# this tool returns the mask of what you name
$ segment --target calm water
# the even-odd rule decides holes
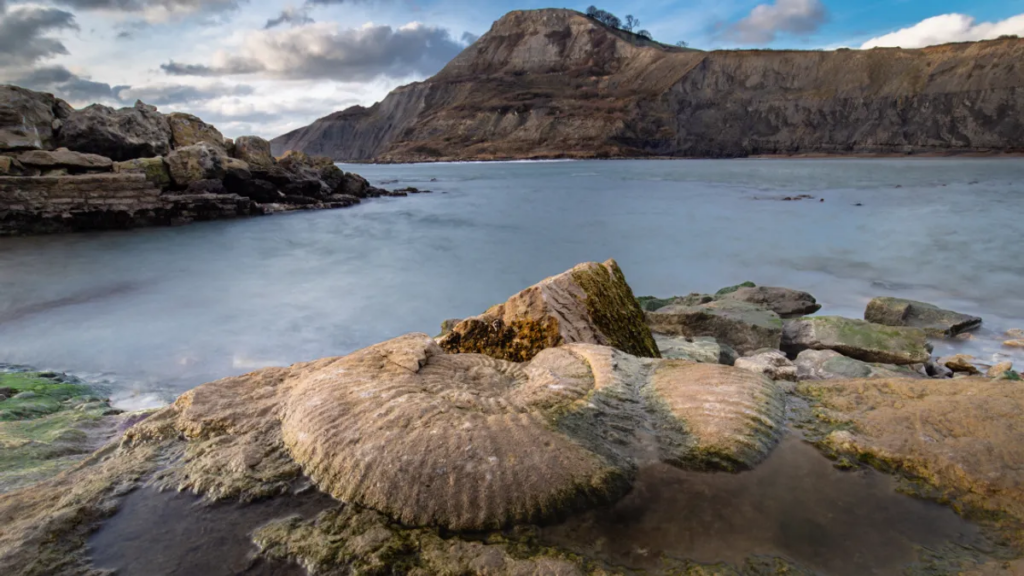
[[[586,260],[618,259],[637,294],[667,295],[712,290],[744,280],[809,290],[825,305],[823,312],[859,317],[871,296],[892,295],[917,298],[985,317],[987,328],[975,342],[959,345],[990,363],[1009,353],[996,338],[1009,327],[1024,328],[1024,221],[1024,159],[916,160],[868,160],[627,161],[371,166],[350,167],[377,183],[433,189],[435,194],[372,201],[351,209],[147,230],[0,240],[0,362],[68,371],[108,381],[116,401],[127,407],[158,404],[199,383],[256,368],[342,354],[409,331],[436,332],[441,319],[475,314],[534,282]],[[801,193],[817,198],[787,203],[780,198]]]

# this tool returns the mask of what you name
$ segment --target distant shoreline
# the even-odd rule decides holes
[[[523,157],[472,158],[468,159],[451,158],[405,160],[335,160],[336,163],[359,165],[424,164],[455,164],[529,162],[583,161],[590,160],[659,160],[666,161],[721,160],[816,159],[894,159],[898,158],[915,159],[943,159],[950,158],[987,159],[1002,158],[1011,159],[1024,158],[1024,151],[1001,152],[973,151],[931,151],[927,152],[902,153],[884,152],[875,153],[867,152],[841,153],[813,152],[788,154],[762,154],[743,156],[616,156],[576,155],[542,155]]]

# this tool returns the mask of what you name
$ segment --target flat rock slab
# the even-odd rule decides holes
[[[713,337],[701,337],[689,338],[682,336],[673,336],[655,333],[654,337],[662,357],[668,359],[687,360],[702,363],[733,365],[739,356],[737,352],[728,345],[717,342]]]
[[[873,364],[850,358],[832,350],[805,350],[798,355],[795,361],[798,380],[819,380],[865,378],[921,378],[924,376],[907,367],[888,364]]]
[[[786,324],[782,339],[782,349],[792,356],[804,350],[833,350],[846,356],[867,362],[903,365],[923,363],[930,359],[926,335],[923,330],[915,328],[885,326],[864,321],[832,316],[825,316],[790,321]]]
[[[782,337],[782,320],[776,313],[754,304],[736,300],[720,300],[697,306],[670,305],[653,312],[646,312],[647,322],[653,332],[669,335],[690,337],[713,337],[719,342],[727,344],[741,354],[765,348],[779,348]]]
[[[812,314],[820,310],[821,306],[811,294],[801,291],[778,287],[761,287],[743,287],[723,295],[719,299],[726,300],[736,300],[746,302],[767,308],[784,318],[807,315]]]
[[[950,337],[980,327],[982,323],[982,318],[942,309],[928,303],[889,297],[880,297],[872,300],[867,306],[864,317],[869,322],[890,326],[902,326],[919,328],[925,331],[927,335],[934,337]]]
[[[927,497],[953,502],[969,517],[986,518],[1011,530],[1012,537],[1020,543],[1024,535],[1017,531],[1024,519],[1024,435],[1020,416],[1024,411],[1024,387],[1016,383],[976,377],[952,380],[875,379],[869,380],[837,380],[799,384],[798,393],[808,398],[819,415],[818,421],[827,425],[821,445],[838,456],[873,464],[887,471],[901,473],[921,482],[910,484]]]
[[[37,150],[21,153],[17,158],[24,165],[42,169],[52,169],[63,168],[96,171],[108,171],[112,169],[113,161],[106,157],[94,154],[74,152],[64,149],[60,149],[53,151]]]

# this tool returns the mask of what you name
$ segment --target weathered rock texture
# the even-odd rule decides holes
[[[781,317],[786,318],[812,314],[820,310],[821,306],[812,295],[806,292],[785,288],[763,287],[743,287],[719,297],[724,300],[737,300],[761,306],[771,310]]]
[[[10,86],[0,86],[0,201],[0,235],[28,234],[178,224],[199,220],[268,214],[287,210],[337,208],[356,205],[364,198],[407,195],[404,191],[389,192],[372,186],[360,176],[343,172],[330,159],[293,151],[279,161],[271,156],[269,142],[254,136],[241,137],[237,146],[219,133],[216,128],[189,114],[175,113],[165,116],[154,107],[138,102],[131,108],[114,109],[96,104],[77,111],[53,96]],[[67,147],[53,149],[59,143]]]
[[[812,401],[821,438],[820,444],[836,456],[870,464],[883,470],[900,474],[913,482],[906,485],[908,491],[944,502],[951,502],[960,513],[1005,529],[1019,547],[1024,545],[1024,472],[1019,464],[1024,461],[1024,429],[1020,425],[1020,415],[1024,409],[1024,388],[1016,383],[977,378],[952,380],[914,380],[898,379],[840,380],[800,384],[798,391]]]
[[[809,349],[800,352],[795,361],[798,380],[852,379],[861,378],[921,378],[925,376],[915,372],[908,367],[889,364],[870,363],[850,358],[832,350],[813,350]]]
[[[846,356],[867,362],[873,362],[902,365],[923,363],[931,358],[925,332],[916,328],[882,326],[864,321],[831,316],[806,318],[786,323],[782,340],[782,349],[793,355],[808,349],[817,350],[833,350]]]
[[[129,228],[147,225],[172,225],[197,220],[209,220],[259,214],[262,210],[247,199],[228,194],[164,195],[143,174],[137,173],[83,175],[70,177],[36,177],[32,178],[0,177],[0,235],[22,233],[26,231],[37,233]]]
[[[737,352],[729,346],[718,342],[712,337],[698,337],[690,338],[683,336],[672,336],[661,334],[654,334],[654,338],[662,357],[668,359],[688,360],[694,362],[729,365],[733,365],[739,356]]]
[[[581,264],[566,272],[549,278],[513,296],[506,302],[495,306],[479,316],[463,320],[440,340],[441,347],[450,352],[473,352],[513,361],[527,361],[542,350],[562,344],[579,342],[607,345],[640,357],[659,357],[658,347],[644,321],[644,317],[622,272],[613,259],[602,264],[592,263]]]
[[[65,102],[49,94],[37,92],[14,86],[0,86],[0,151],[15,150],[47,149],[53,146],[55,132],[72,111],[71,107]]]
[[[888,297],[880,297],[872,300],[867,306],[864,317],[869,322],[891,326],[906,326],[920,328],[933,337],[950,337],[966,331],[976,329],[983,323],[981,318],[942,309],[930,304],[910,300]]]
[[[777,314],[758,305],[736,300],[719,300],[696,306],[688,306],[684,304],[672,304],[646,313],[646,321],[654,333],[690,337],[711,337],[730,346],[742,354],[765,348],[779,348],[784,324]]]
[[[917,50],[889,49],[820,51],[697,51],[659,44],[625,32],[612,30],[572,10],[513,11],[496,22],[491,30],[430,79],[398,88],[371,108],[352,107],[272,140],[275,154],[292,148],[341,160],[409,161],[557,157],[660,156],[732,157],[759,154],[832,153],[889,153],[1024,150],[1024,133],[1020,123],[1024,107],[1024,40],[1015,38],[938,46]]]
[[[737,359],[733,365],[737,368],[764,375],[774,380],[797,381],[797,368],[786,356],[781,350],[765,350],[752,355]]]

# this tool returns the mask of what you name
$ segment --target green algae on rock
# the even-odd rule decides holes
[[[121,420],[120,411],[112,409],[108,401],[95,395],[94,389],[57,375],[25,372],[0,372],[0,406],[0,493],[7,492],[56,473],[74,464],[96,449],[112,436]]]
[[[966,331],[973,330],[981,326],[982,322],[981,318],[943,309],[927,303],[904,299],[888,297],[879,297],[870,301],[865,311],[864,319],[870,322],[890,326],[903,326],[920,328],[933,337],[951,337]]]
[[[603,264],[593,263],[581,264],[566,272],[549,278],[513,296],[506,302],[493,307],[481,315],[463,320],[438,341],[447,352],[481,353],[495,358],[517,362],[528,361],[543,349],[578,342],[608,345],[634,355],[645,357],[659,357],[658,349],[650,332],[644,323],[643,313],[616,262],[611,259]]]
[[[737,300],[719,300],[696,306],[673,304],[646,314],[647,322],[653,332],[661,334],[689,337],[713,337],[719,342],[727,344],[741,354],[764,348],[778,348],[782,340],[783,322],[777,314],[760,306]]]
[[[833,350],[849,357],[868,362],[903,365],[922,363],[931,358],[925,333],[917,328],[885,326],[864,321],[831,316],[805,318],[787,322],[783,332],[782,349],[792,355],[808,349],[819,350]]]
[[[714,294],[714,299],[719,299],[729,294],[733,293],[742,288],[755,288],[756,284],[750,281],[746,281],[737,285],[727,287],[721,289]]]

